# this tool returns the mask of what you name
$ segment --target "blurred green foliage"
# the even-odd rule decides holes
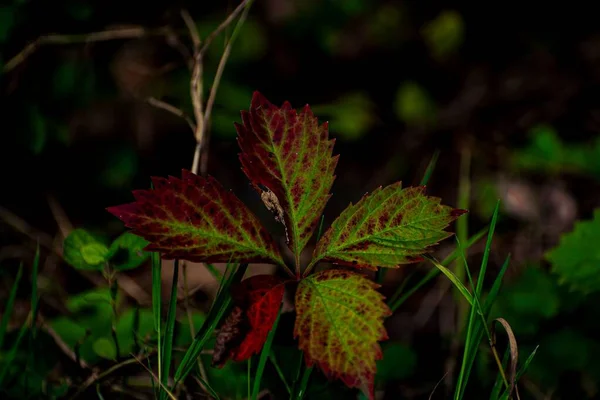
[[[463,42],[464,38],[464,23],[461,14],[455,11],[446,11],[441,12],[436,18],[426,24],[422,29],[422,34],[426,43],[429,48],[434,59],[442,60],[457,51]]]
[[[434,102],[430,96],[424,88],[415,82],[404,82],[398,89],[396,94],[395,105],[394,105],[397,117],[409,126],[416,127],[428,127],[435,123],[436,111],[436,107]]]

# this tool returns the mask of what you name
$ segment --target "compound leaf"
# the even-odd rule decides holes
[[[235,361],[243,361],[260,352],[277,317],[284,296],[285,282],[281,279],[272,275],[255,275],[243,281],[238,285],[232,288],[234,307],[222,326],[217,337],[213,355],[213,365],[222,367],[229,358]]]
[[[552,271],[559,276],[559,282],[567,285],[574,289],[587,293],[600,290],[600,270],[598,261],[600,258],[600,248],[596,245],[600,239],[600,209],[596,209],[594,213],[593,219],[586,221],[580,221],[576,223],[573,231],[562,236],[560,240],[559,245],[547,253],[545,257],[552,265]]]
[[[360,268],[375,269],[379,267],[396,267],[400,264],[422,261],[422,255],[430,251],[430,247],[452,234],[444,230],[450,223],[467,211],[442,205],[439,198],[425,196],[425,186],[404,188],[399,182],[383,188],[380,187],[370,194],[366,194],[358,203],[345,209],[319,241],[314,251],[312,265],[320,260]]]
[[[286,102],[280,107],[275,106],[259,93],[255,92],[252,99],[250,110],[242,112],[243,124],[236,124],[238,140],[241,150],[240,159],[244,172],[253,183],[266,206],[285,227],[288,241],[294,254],[298,256],[313,234],[325,206],[331,195],[330,190],[335,178],[334,173],[338,157],[332,157],[334,141],[328,139],[328,122],[320,125],[307,104],[299,114]]]
[[[297,289],[295,301],[297,316],[294,331],[295,337],[299,337],[299,346],[304,352],[308,366],[317,364],[328,377],[341,379],[348,387],[358,387],[372,400],[373,396],[376,361],[382,357],[382,352],[378,341],[387,339],[387,334],[383,325],[383,319],[391,313],[384,301],[384,297],[375,289],[380,286],[359,274],[344,270],[333,269],[311,275],[301,281]]]
[[[231,191],[227,191],[213,177],[203,178],[183,169],[182,179],[174,177],[164,178],[153,178],[154,189],[133,191],[136,202],[108,208],[109,212],[120,218],[133,233],[142,237],[151,243],[144,249],[148,251],[160,251],[164,259],[180,259],[202,262],[273,262],[277,264],[283,264],[278,248],[271,237],[252,213]]]

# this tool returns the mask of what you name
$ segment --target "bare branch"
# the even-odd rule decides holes
[[[39,37],[25,47],[5,64],[3,68],[4,73],[9,72],[25,61],[30,56],[40,47],[44,45],[70,44],[81,43],[88,43],[124,39],[130,39],[151,36],[162,36],[169,33],[169,29],[165,27],[154,29],[149,29],[139,26],[110,30],[81,34],[73,34],[69,35],[57,34],[52,34]]]
[[[194,46],[194,52],[199,51],[201,43],[199,33],[195,24],[191,16],[187,10],[181,10],[181,15],[188,30]]]
[[[166,111],[172,114],[185,120],[193,132],[197,131],[196,130],[196,126],[192,119],[187,115],[185,114],[183,110],[161,100],[157,99],[153,97],[149,97],[146,102],[155,107]]]
[[[205,52],[215,38],[234,21],[236,17],[244,10],[247,5],[254,0],[243,0],[236,8],[206,39],[200,51],[201,53],[205,53]]]

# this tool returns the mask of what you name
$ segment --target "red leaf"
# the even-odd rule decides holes
[[[249,359],[252,355],[260,352],[277,317],[284,294],[285,282],[281,279],[272,275],[256,275],[245,280],[232,289],[234,305],[232,312],[225,321],[219,332],[213,356],[213,365],[223,366],[227,360],[242,361]]]
[[[285,226],[288,240],[294,254],[299,255],[314,232],[318,221],[330,196],[330,190],[335,178],[334,171],[337,164],[338,156],[332,157],[334,140],[328,140],[328,123],[320,125],[307,104],[299,114],[286,102],[280,107],[275,106],[259,93],[255,91],[249,112],[242,111],[243,125],[236,124],[238,135],[238,142],[242,151],[240,158],[244,172],[252,182],[269,210],[275,214],[275,218]]]
[[[269,234],[251,212],[231,191],[226,191],[213,177],[203,178],[183,169],[182,180],[174,177],[165,178],[153,178],[154,189],[133,191],[136,202],[108,208],[110,212],[119,218],[138,235],[151,242],[145,250],[162,252],[165,259],[180,259],[203,262],[271,262],[283,264],[278,248]]]

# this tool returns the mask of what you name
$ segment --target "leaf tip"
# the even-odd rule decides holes
[[[462,209],[452,209],[450,212],[451,217],[456,218],[457,218],[469,212],[468,210]]]

